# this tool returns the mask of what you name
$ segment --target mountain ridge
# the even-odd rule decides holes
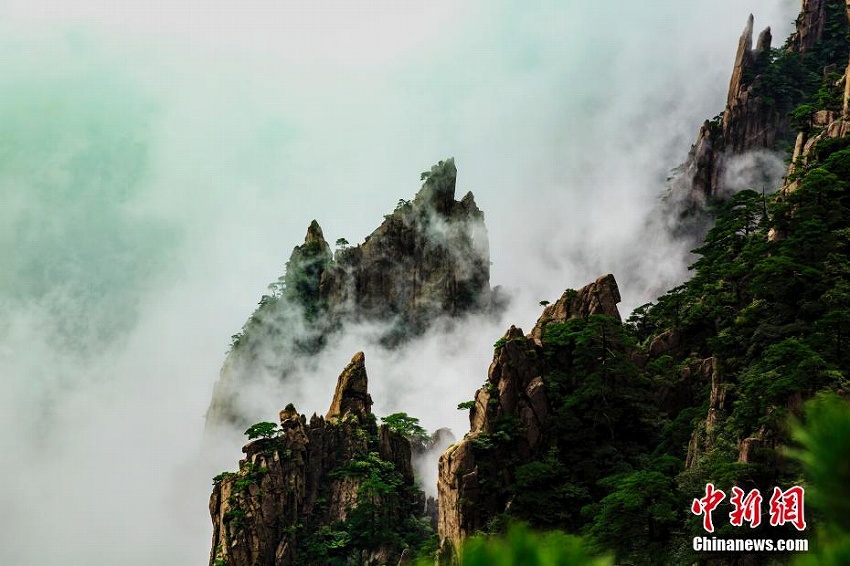
[[[437,527],[440,563],[454,563],[467,539],[479,533],[502,533],[512,521],[584,535],[586,545],[636,564],[674,563],[751,564],[790,560],[788,555],[695,553],[690,540],[705,533],[690,504],[708,485],[762,490],[799,483],[802,469],[785,455],[791,439],[786,417],[798,415],[805,400],[829,390],[847,395],[850,370],[850,290],[850,243],[847,239],[850,195],[850,79],[850,4],[833,0],[804,0],[796,29],[781,50],[774,49],[767,29],[753,46],[753,17],[741,36],[724,114],[704,123],[683,169],[682,197],[698,208],[708,203],[714,222],[698,249],[692,278],[622,319],[617,308],[619,289],[613,275],[604,276],[579,290],[567,289],[556,303],[545,307],[530,334],[512,325],[494,345],[493,361],[474,400],[459,407],[469,409],[470,432],[444,452],[439,461]],[[795,131],[799,131],[785,181],[774,196],[758,190],[727,191],[721,182],[724,162],[731,156],[771,148]],[[404,562],[414,553],[434,557],[427,529],[383,558],[341,536],[326,541],[322,557],[276,563],[330,564],[328,556]],[[422,198],[438,214],[452,210],[441,176],[428,186]],[[746,532],[755,538],[798,538],[791,525],[762,525]],[[728,521],[718,527],[717,536],[734,537],[740,534]],[[399,202],[397,221],[417,206],[418,194],[412,203]],[[361,396],[353,401],[360,411],[369,406]]]

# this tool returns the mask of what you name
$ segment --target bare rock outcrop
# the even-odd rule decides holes
[[[488,447],[494,438],[507,433],[500,428],[509,422],[516,422],[522,432],[502,447],[504,453],[526,458],[535,454],[540,445],[548,413],[548,403],[541,375],[541,368],[533,340],[524,336],[521,330],[512,326],[497,346],[485,385],[476,392],[474,405],[470,411],[470,432],[460,442],[449,447],[440,458],[438,484],[439,503],[438,530],[442,540],[454,543],[484,527],[489,520],[508,503],[494,489],[482,490],[479,481],[479,463],[476,459],[476,447]],[[481,464],[490,470],[496,467],[492,460],[499,455],[488,454]],[[510,470],[505,467],[500,481],[508,483]]]
[[[785,109],[766,103],[757,93],[756,86],[758,82],[760,69],[771,48],[772,38],[770,27],[760,33],[754,47],[753,42],[754,17],[750,15],[740,38],[730,82],[725,109],[722,114],[712,121],[706,120],[699,130],[697,138],[683,167],[684,184],[691,193],[691,198],[700,201],[723,195],[722,176],[725,163],[730,156],[740,154],[750,150],[772,148],[780,137],[787,133],[788,127]]]
[[[214,528],[209,566],[236,566],[313,564],[324,565],[330,560],[351,559],[360,564],[396,564],[404,549],[389,536],[381,536],[421,513],[416,504],[422,497],[414,485],[410,445],[403,436],[384,425],[378,427],[371,413],[363,353],[357,353],[340,377],[328,419],[314,415],[309,421],[289,404],[280,414],[280,428],[246,445],[238,471],[216,477],[209,507]],[[352,539],[346,525],[355,525],[350,531],[362,534],[358,540]],[[369,484],[377,478],[380,485]]]
[[[673,190],[688,194],[676,196],[692,203],[724,196],[727,190],[724,184],[724,174],[726,166],[732,157],[754,150],[773,150],[781,140],[788,140],[793,134],[787,114],[801,101],[780,103],[774,98],[778,93],[761,93],[762,72],[769,66],[772,37],[769,27],[762,31],[753,46],[754,18],[750,15],[739,41],[727,96],[726,105],[721,115],[703,124],[682,169],[682,174],[673,185]],[[797,19],[795,30],[787,47],[804,61],[832,32],[829,24],[843,10],[850,19],[850,5],[842,4],[842,0],[802,0],[801,12]],[[832,125],[838,116],[815,116],[812,120],[816,128],[831,126],[833,138],[846,132],[846,125]],[[798,140],[795,156],[805,153],[805,141]],[[843,112],[847,115],[847,104]]]
[[[739,48],[722,123],[723,148],[727,153],[740,154],[752,149],[773,148],[779,137],[787,133],[788,127],[784,109],[768,103],[757,93],[755,87],[757,83],[759,68],[759,58],[767,55],[771,47],[772,36],[769,28],[762,30],[754,50],[752,46],[752,15],[751,15]]]
[[[715,441],[715,434],[718,421],[725,416],[727,386],[722,375],[719,371],[716,359],[712,357],[703,360],[695,365],[692,369],[692,375],[695,381],[703,383],[710,382],[710,390],[708,408],[706,419],[698,425],[692,434],[689,442],[687,455],[685,464],[687,469],[693,469],[697,466],[699,457],[713,448]]]
[[[326,417],[329,419],[334,418],[343,419],[351,413],[359,418],[371,412],[372,399],[368,392],[368,382],[365,365],[365,355],[359,351],[343,371],[338,380],[332,403]]]
[[[586,318],[591,315],[597,314],[609,316],[621,321],[617,305],[621,299],[619,288],[613,275],[607,274],[579,290],[567,289],[559,299],[553,304],[547,305],[531,333],[531,337],[539,342],[542,338],[543,329],[546,324],[564,322],[573,318]]]
[[[803,0],[801,11],[796,23],[796,30],[792,39],[793,44],[799,52],[804,53],[811,50],[821,38],[823,36],[827,19],[827,6],[831,0]]]

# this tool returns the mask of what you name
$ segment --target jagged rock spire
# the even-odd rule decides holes
[[[457,169],[451,157],[435,165],[421,175],[422,187],[413,200],[400,199],[378,228],[357,245],[339,245],[333,253],[317,220],[310,222],[303,244],[293,247],[284,275],[270,286],[272,293],[264,298],[239,335],[234,336],[235,346],[228,355],[208,413],[208,423],[233,423],[242,430],[258,419],[240,400],[240,391],[259,374],[276,374],[282,382],[298,374],[299,359],[316,354],[328,345],[333,334],[351,322],[368,321],[383,323],[379,342],[392,348],[425,331],[439,317],[498,310],[504,306],[504,298],[491,292],[489,246],[484,216],[471,193],[455,201]]]
[[[365,365],[365,357],[363,352],[358,352],[353,357],[351,361],[339,376],[333,400],[327,414],[327,418],[341,418],[350,413],[360,417],[371,413],[372,400],[368,392],[368,380]]]
[[[326,241],[323,235],[323,232],[318,222],[314,219],[309,226],[305,238],[305,244],[316,242],[322,243]]]
[[[745,79],[748,71],[753,68],[759,55],[763,52],[771,50],[772,36],[770,27],[765,28],[759,35],[754,50],[753,45],[754,16],[750,14],[741,36],[739,42],[727,97],[727,105],[734,105],[749,86]],[[753,77],[749,77],[751,82]]]
[[[431,167],[430,171],[423,173],[424,183],[414,200],[421,205],[428,207],[443,215],[448,215],[453,208],[456,185],[457,168],[452,157]]]
[[[369,525],[379,525],[392,531],[391,537],[350,544],[336,550],[335,556],[346,563],[369,564],[397,564],[404,547],[399,532],[423,516],[425,496],[415,487],[410,442],[400,433],[366,418],[337,420],[300,415],[293,404],[289,404],[280,412],[281,428],[270,437],[253,440],[242,449],[245,455],[237,471],[216,475],[209,506],[213,527],[212,545],[208,565],[257,566],[325,565],[328,556],[320,556],[310,548],[325,541],[319,533],[331,527],[336,532],[353,532],[359,507],[368,504]],[[329,416],[355,414],[361,417],[369,413],[372,400],[366,391],[367,383],[364,354],[359,351],[340,375]],[[369,464],[379,458],[381,469],[393,474],[395,485],[377,495],[365,493],[363,474],[342,472]]]
[[[759,35],[754,48],[753,44],[754,18],[750,13],[740,38],[727,94],[727,102],[720,122],[705,121],[692,148],[684,167],[686,182],[682,184],[690,193],[688,200],[692,202],[700,202],[707,198],[723,195],[722,177],[725,161],[728,157],[754,149],[771,148],[788,128],[787,118],[784,111],[780,111],[773,105],[765,104],[753,89],[758,77],[760,54],[770,51],[773,40],[770,27],[765,28]]]
[[[727,104],[731,105],[737,97],[742,85],[742,81],[745,69],[752,61],[752,49],[754,18],[753,14],[750,14],[744,29],[740,37],[728,93],[727,98]]]

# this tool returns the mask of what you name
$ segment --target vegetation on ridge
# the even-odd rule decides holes
[[[846,394],[850,364],[850,140],[821,139],[794,172],[795,190],[769,195],[748,189],[711,205],[716,221],[697,252],[692,279],[636,310],[625,324],[598,315],[545,326],[542,342],[550,422],[544,431],[545,445],[532,460],[519,462],[494,442],[474,444],[481,477],[510,470],[511,481],[494,497],[509,504],[490,523],[489,532],[499,533],[516,518],[540,529],[558,529],[583,536],[597,551],[614,550],[618,558],[635,564],[688,563],[706,559],[727,562],[740,557],[733,554],[694,553],[691,537],[705,535],[701,522],[689,509],[710,482],[728,493],[733,485],[770,495],[775,486],[803,485],[803,466],[785,452],[793,437],[788,417],[800,416],[805,400],[828,390]],[[830,2],[825,38],[804,56],[787,48],[763,54],[757,66],[756,94],[791,115],[794,125],[810,124],[815,111],[840,109],[837,75],[822,70],[829,63],[845,66],[850,45],[843,6]],[[790,526],[762,524],[743,533],[724,520],[714,534],[719,537],[797,538],[807,535]],[[810,485],[832,485],[823,469],[819,475],[809,468]],[[768,559],[787,563],[792,555],[772,553]],[[495,344],[497,351],[506,344],[503,338]]]
[[[469,437],[475,465],[475,495],[500,510],[484,530],[492,536],[506,535],[507,542],[473,537],[460,550],[463,563],[591,563],[591,551],[633,564],[728,562],[742,559],[738,553],[695,553],[692,538],[707,534],[692,508],[709,483],[729,494],[734,486],[770,497],[775,487],[805,486],[813,509],[805,533],[788,524],[736,527],[719,511],[714,536],[733,538],[818,538],[817,554],[799,559],[799,563],[845,563],[849,558],[847,515],[850,409],[838,396],[847,396],[850,365],[850,140],[821,139],[794,172],[795,190],[771,195],[749,189],[710,204],[717,219],[698,249],[690,280],[640,308],[625,322],[600,314],[544,325],[540,342],[527,353],[540,363],[548,413],[538,450],[523,459],[512,448],[525,431],[515,415],[500,415],[490,428]],[[391,525],[380,506],[412,495],[399,492],[399,471],[379,457],[370,438],[370,448],[333,474],[358,479],[357,502],[346,520],[303,532],[299,548],[309,563],[344,563],[377,546],[424,548],[429,529],[415,520]],[[749,78],[765,106],[789,116],[791,126],[808,131],[817,111],[839,109],[838,75],[823,70],[829,65],[845,65],[850,47],[843,5],[830,1],[824,40],[804,55],[786,47],[762,53]],[[425,437],[417,420],[399,412],[383,419],[390,428],[414,441]],[[452,162],[441,163],[422,175],[432,195],[446,186]],[[796,558],[792,554],[774,553],[751,557],[754,562],[788,563]],[[537,536],[516,525],[518,521],[534,529],[563,532]],[[513,346],[503,337],[493,345],[497,353]],[[414,205],[400,200],[396,213],[404,214]],[[457,407],[476,411],[474,400]],[[273,430],[255,429],[256,435],[274,434]],[[298,300],[311,300],[309,287]],[[488,381],[486,393],[495,394],[495,386]],[[299,289],[295,280],[282,289]],[[501,402],[490,394],[488,404]]]

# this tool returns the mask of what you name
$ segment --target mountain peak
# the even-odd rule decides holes
[[[444,161],[440,161],[431,167],[430,171],[422,173],[421,178],[425,181],[413,201],[418,204],[431,207],[444,215],[448,215],[451,211],[454,201],[457,173],[454,158],[449,158]]]
[[[368,379],[365,366],[365,357],[363,352],[358,352],[353,357],[350,362],[339,376],[333,400],[327,414],[327,418],[342,418],[349,413],[359,416],[365,416],[371,412],[372,399],[368,392]]]
[[[325,241],[322,229],[318,222],[314,219],[310,224],[307,230],[305,238],[305,244],[309,244],[315,242],[325,242]]]
[[[283,380],[297,371],[296,359],[318,353],[326,346],[329,336],[347,324],[362,321],[384,323],[380,339],[383,346],[392,347],[421,333],[440,316],[461,316],[467,313],[488,311],[501,305],[491,302],[489,247],[483,213],[469,192],[460,202],[454,200],[457,171],[453,158],[438,163],[422,176],[424,183],[412,202],[401,198],[396,207],[362,243],[354,246],[338,244],[333,254],[317,220],[310,223],[303,243],[293,249],[284,274],[272,287],[275,296],[267,296],[246,324],[227,360],[209,412],[210,422],[235,421],[242,428],[260,416],[239,417],[238,389],[253,380],[258,373],[272,371]],[[351,370],[362,369],[365,396],[365,370],[356,355]],[[258,352],[274,352],[265,358],[258,358]]]

